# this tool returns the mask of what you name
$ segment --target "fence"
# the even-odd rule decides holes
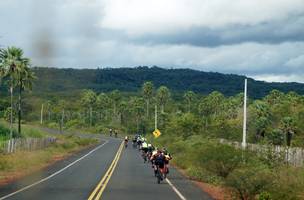
[[[56,138],[52,137],[47,137],[49,138],[17,138],[9,140],[1,141],[0,142],[0,152],[3,153],[11,153],[19,151],[30,151],[42,149],[47,147],[51,144],[55,143],[56,142]]]
[[[294,166],[303,166],[304,164],[304,150],[303,148],[295,147],[277,146],[271,145],[265,145],[253,144],[247,143],[246,149],[256,152],[258,153],[256,154],[267,157],[268,156],[274,156],[279,159],[280,159],[285,162]],[[240,142],[234,142],[223,139],[220,139],[220,143],[231,145],[237,148],[242,148],[242,146]]]

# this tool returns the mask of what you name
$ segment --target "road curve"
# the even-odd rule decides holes
[[[88,199],[98,184],[102,179],[108,170],[117,154],[121,140],[109,138],[103,138],[103,142],[96,147],[85,150],[36,173],[10,184],[0,188],[0,200],[34,200],[38,199],[53,200],[81,200]],[[130,146],[127,149],[123,148],[108,182],[104,187],[104,191],[100,195],[103,200],[116,200],[120,199],[129,200],[143,199],[148,200],[152,199],[181,200],[185,199],[190,200],[207,200],[211,199],[208,195],[195,186],[174,169],[171,169],[169,176],[169,181],[157,185],[151,166],[143,162],[138,151]]]

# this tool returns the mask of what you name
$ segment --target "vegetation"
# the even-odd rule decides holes
[[[236,75],[197,71],[189,69],[165,69],[157,67],[115,68],[85,69],[64,69],[40,67],[36,67],[32,69],[38,78],[33,87],[33,93],[39,95],[46,95],[46,93],[55,93],[58,95],[65,95],[66,91],[70,95],[84,89],[91,89],[98,93],[103,92],[109,92],[117,89],[123,92],[138,92],[145,81],[151,81],[154,85],[157,88],[163,85],[169,88],[172,94],[179,93],[183,93],[189,90],[197,93],[206,95],[214,91],[218,91],[222,93],[226,96],[232,96],[241,92],[243,88],[243,82],[245,77]],[[284,92],[294,91],[300,94],[304,94],[304,89],[303,84],[295,83],[270,83],[248,79],[249,91],[249,96],[255,99],[265,97],[270,91],[275,89]],[[4,86],[1,93],[6,93]]]

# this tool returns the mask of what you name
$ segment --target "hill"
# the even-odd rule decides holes
[[[38,78],[34,87],[34,92],[37,93],[67,92],[65,91],[73,92],[89,88],[95,90],[96,92],[109,91],[116,89],[128,92],[138,91],[143,83],[146,81],[152,81],[157,88],[161,85],[165,85],[170,89],[177,92],[182,92],[188,90],[192,90],[198,93],[207,94],[215,90],[219,91],[228,96],[242,92],[243,86],[244,76],[229,74],[225,74],[210,72],[205,72],[188,69],[167,69],[156,67],[118,68],[92,69],[65,69],[53,68],[35,67],[33,70]],[[304,84],[296,83],[269,83],[248,78],[248,88],[250,97],[257,98],[263,97],[265,95],[272,89],[277,89],[283,92],[294,91],[300,94],[304,94]]]

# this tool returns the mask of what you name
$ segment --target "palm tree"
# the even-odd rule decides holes
[[[6,49],[1,49],[0,51],[1,69],[1,76],[4,77],[10,77],[9,83],[10,85],[11,105],[12,111],[13,109],[13,91],[14,83],[16,76],[16,72],[21,71],[23,58],[22,59],[23,53],[22,49],[14,47],[9,47]],[[13,112],[11,112],[10,121],[10,139],[12,139],[12,132],[13,116]]]
[[[90,126],[92,126],[92,118],[93,106],[95,106],[97,98],[96,93],[94,91],[90,90],[85,90],[83,93],[81,100],[82,105],[86,107],[87,108],[89,108],[89,116]]]
[[[146,102],[146,114],[148,118],[149,116],[149,107],[150,99],[152,98],[153,92],[153,83],[151,82],[145,82],[142,87],[142,90],[143,96]]]
[[[195,93],[192,91],[187,91],[184,95],[184,99],[185,99],[188,105],[188,111],[190,114],[191,110],[191,103],[194,101],[195,97]]]
[[[113,112],[115,118],[117,113],[116,112],[118,104],[121,98],[121,94],[119,90],[114,90],[109,94],[111,95],[109,95],[113,103]]]
[[[292,137],[295,132],[295,128],[296,130],[294,119],[291,117],[284,117],[281,121],[281,129],[286,136],[286,143],[288,147],[292,144],[291,143]]]
[[[102,93],[101,93],[97,96],[96,103],[97,108],[99,111],[99,116],[100,114],[99,118],[101,121],[102,117],[102,113],[104,116],[105,119],[107,115],[106,114],[106,108],[108,108],[110,103],[110,98],[106,95],[108,94]]]
[[[161,86],[157,91],[157,99],[159,103],[161,106],[161,112],[164,113],[164,107],[165,105],[168,101],[170,97],[170,93],[169,89],[165,86]]]
[[[22,61],[22,66],[17,73],[17,77],[16,84],[19,88],[18,105],[18,133],[21,133],[21,117],[22,119],[21,112],[21,102],[22,104],[21,97],[22,91],[26,89],[32,90],[32,86],[33,82],[36,78],[34,74],[29,67],[30,61],[29,59],[25,58]]]

